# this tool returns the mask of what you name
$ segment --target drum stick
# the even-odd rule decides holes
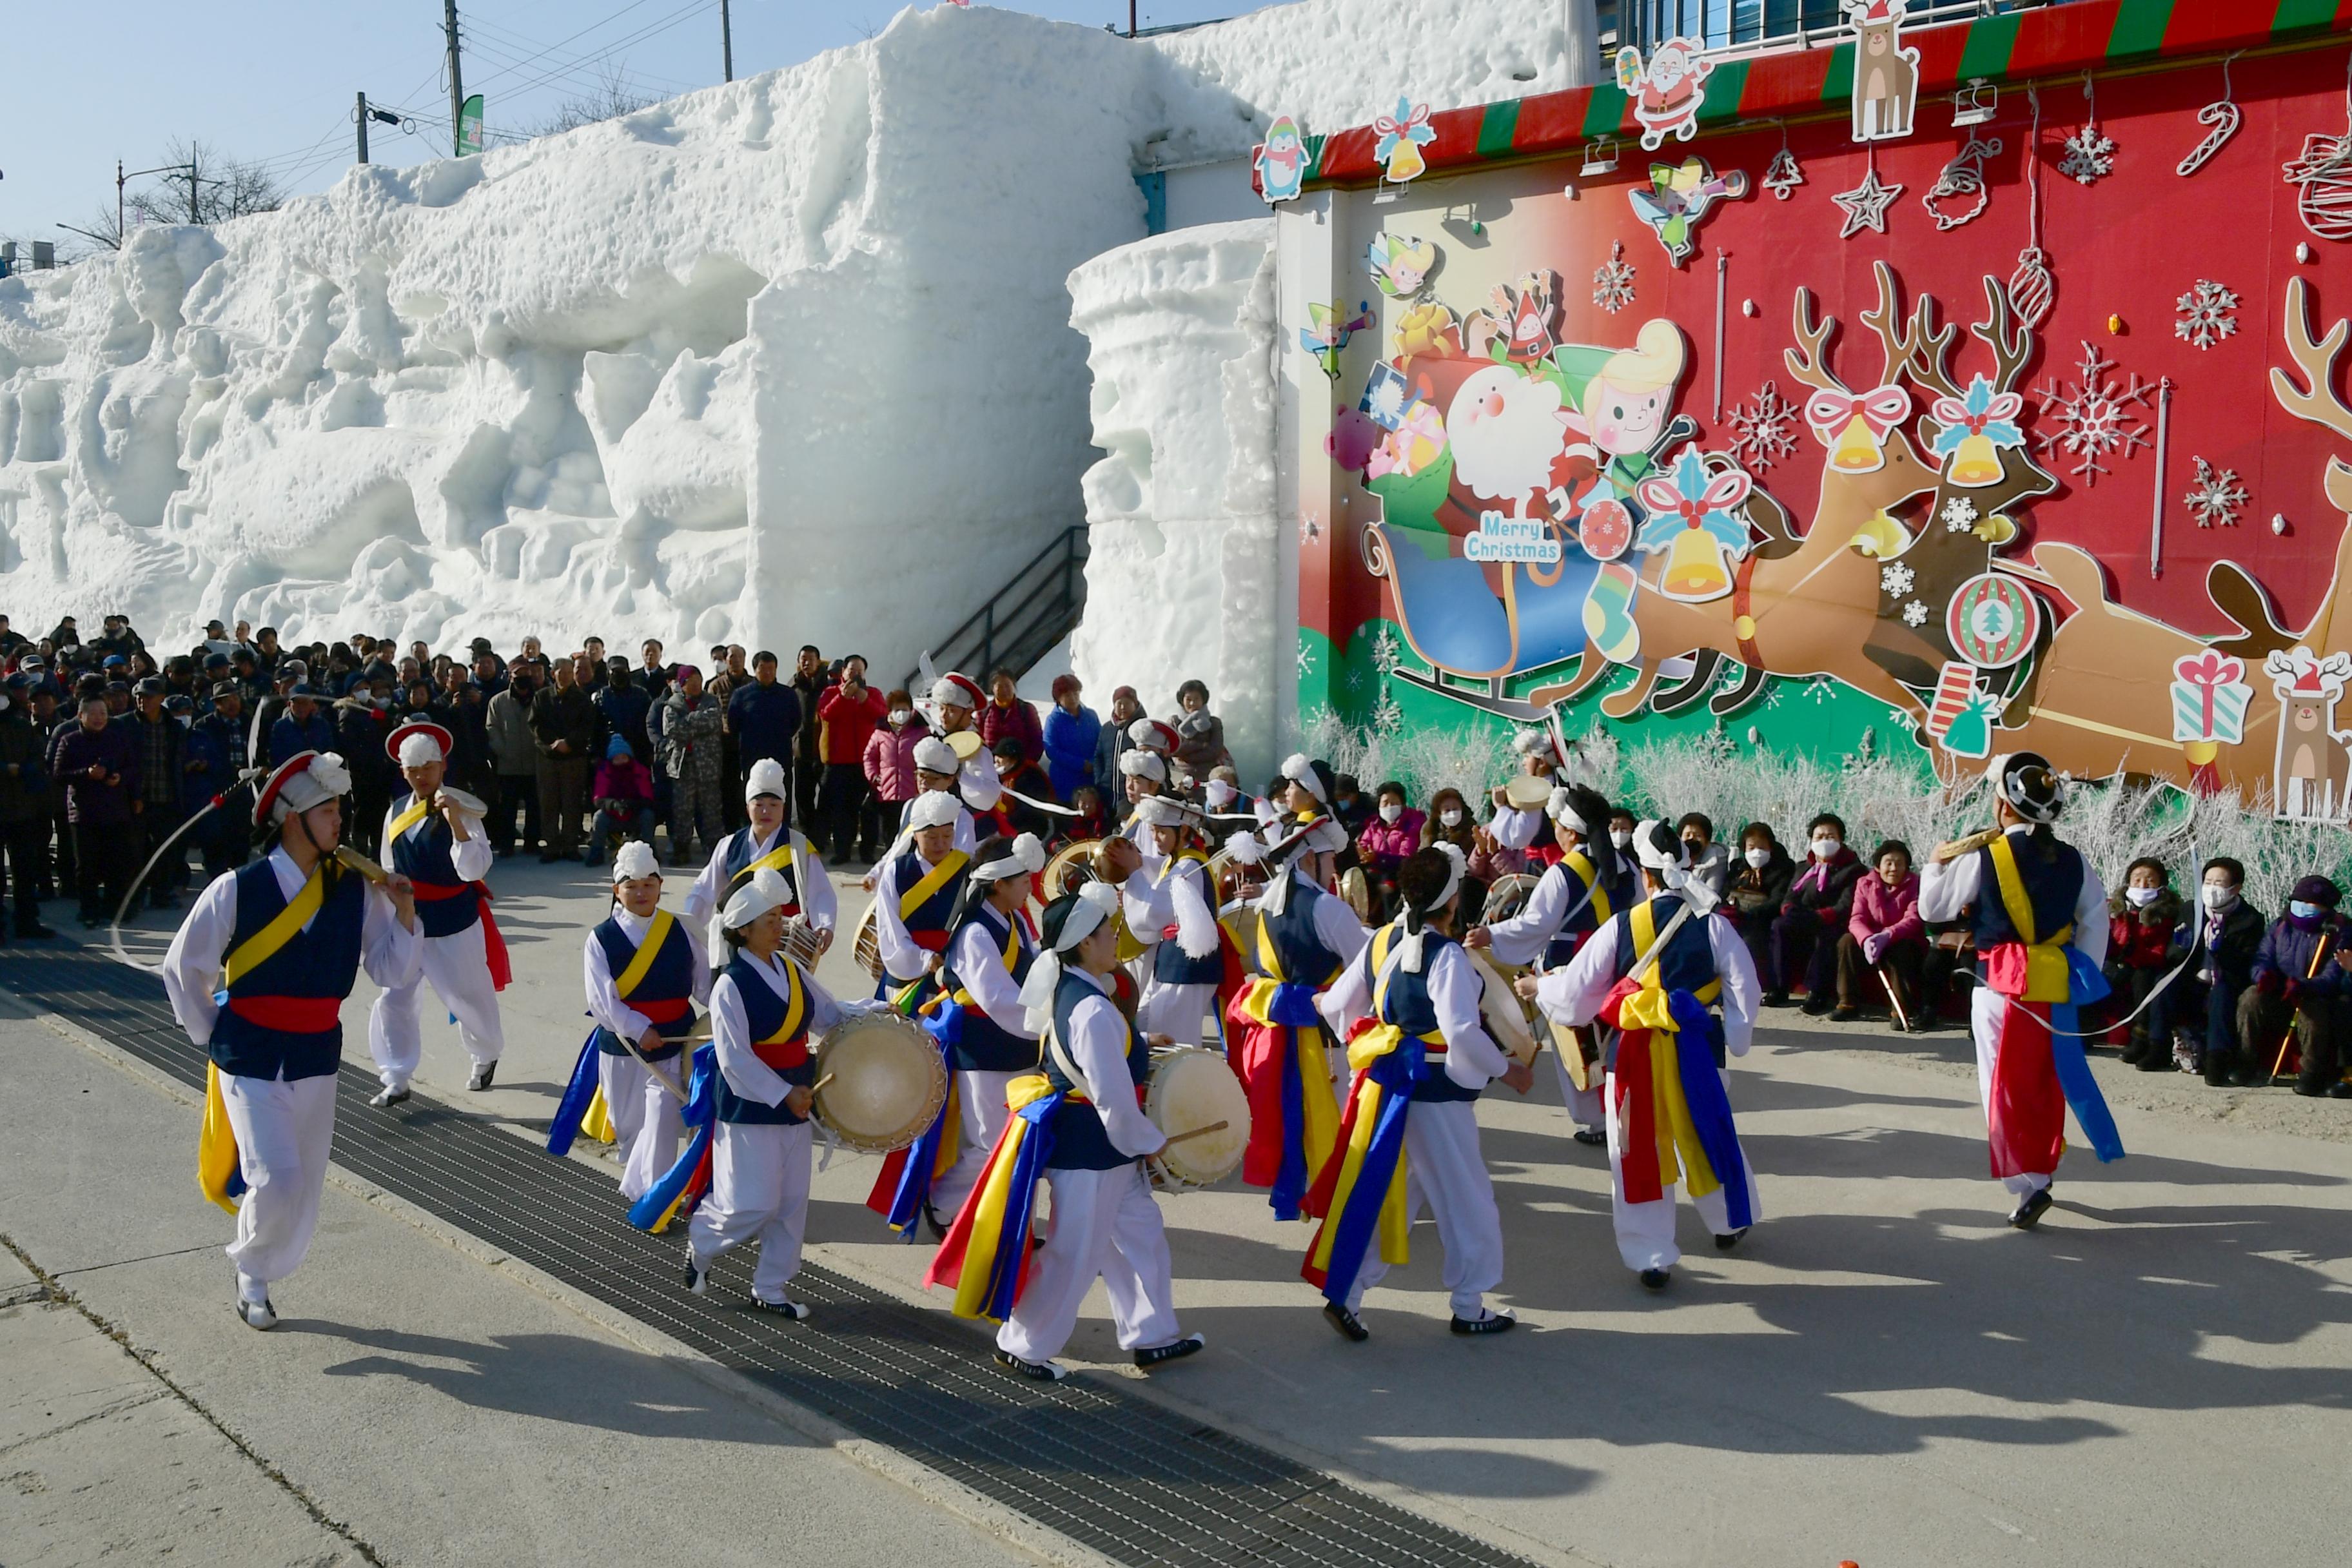
[[[837,1075],[833,1073],[827,1073],[815,1081],[810,1091],[813,1098],[816,1093],[820,1092],[833,1081]]]
[[[683,1106],[690,1102],[686,1090],[678,1086],[659,1066],[647,1057],[636,1042],[616,1033],[614,1037],[621,1039],[632,1056],[635,1058],[656,1081]]]
[[[1224,1119],[1169,1136],[1165,1140],[1165,1145],[1171,1145],[1211,1133],[1226,1130],[1230,1124]]]

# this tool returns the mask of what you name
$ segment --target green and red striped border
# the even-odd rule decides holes
[[[1920,49],[1920,93],[1949,92],[1974,78],[1999,82],[2268,46],[2352,28],[2352,0],[2072,0],[2042,8],[1906,33],[1906,41]],[[1423,149],[1430,172],[1465,169],[1490,162],[1570,151],[1595,139],[1636,133],[1625,94],[1613,82],[1433,114],[1436,139]],[[1820,111],[1849,100],[1853,73],[1853,45],[1850,43],[1720,62],[1709,77],[1700,124],[1708,128]],[[1381,172],[1373,153],[1378,132],[1358,126],[1323,138],[1306,182],[1311,187],[1371,184]]]

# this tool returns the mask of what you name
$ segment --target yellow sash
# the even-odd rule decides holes
[[[1590,889],[1589,902],[1592,910],[1596,927],[1612,917],[1612,910],[1605,890],[1600,884],[1597,868],[1592,861],[1580,851],[1570,850],[1563,856],[1562,864]]]
[[[752,860],[730,879],[729,887],[730,891],[746,884],[761,869],[783,870],[789,868],[793,877],[795,893],[805,900],[805,880],[800,857],[802,842],[793,830],[786,827],[779,843],[775,847]]]
[[[2000,897],[2009,919],[2027,950],[2026,989],[2021,1000],[2032,1002],[2066,1002],[2070,996],[2070,973],[2064,948],[2074,935],[2072,922],[2063,926],[2046,942],[2038,941],[2034,912],[2023,883],[2009,836],[2004,833],[1986,847],[1995,870]]]
[[[1654,903],[1646,900],[1634,905],[1626,914],[1637,964],[1656,943],[1656,927]],[[1634,977],[1645,994],[1654,993],[1660,998],[1655,1008],[1662,1019],[1664,1014],[1663,984],[1659,976],[1664,953],[1652,955],[1644,971]],[[1721,983],[1719,977],[1691,992],[1700,1003],[1714,1003],[1721,994]],[[1654,1024],[1643,1018],[1635,1026],[1673,1028],[1670,1022]]]
[[[945,886],[969,862],[970,857],[965,851],[952,850],[911,888],[902,892],[899,899],[899,913],[902,923]]]
[[[1622,1041],[1619,1049],[1640,1048],[1649,1050],[1653,1125],[1656,1131],[1655,1153],[1662,1190],[1673,1188],[1680,1178],[1686,1178],[1691,1197],[1697,1198],[1719,1189],[1691,1116],[1680,1079],[1678,1034],[1660,977],[1660,963],[1653,960],[1640,976],[1641,990],[1619,1003],[1620,1027],[1626,1031],[1648,1030],[1646,1040],[1638,1047]],[[1645,900],[1626,911],[1637,959],[1656,941],[1654,905]],[[1691,993],[1699,1002],[1711,1003],[1721,994],[1719,978]]]
[[[642,983],[653,962],[664,945],[675,920],[667,910],[658,910],[650,923],[646,936],[637,948],[629,963],[615,982],[615,992],[624,1001],[632,996],[637,985]]]
[[[206,1095],[200,1133],[198,1168],[199,1187],[206,1198],[234,1215],[238,1211],[238,1201],[228,1194],[228,1181],[239,1170],[240,1157],[234,1132],[226,1113],[218,1065],[208,1060],[206,1069]]]
[[[224,962],[222,985],[225,990],[276,954],[321,909],[326,885],[322,868],[316,869],[277,917],[230,952]]]
[[[429,813],[422,797],[412,797],[410,805],[395,816],[386,830],[384,840],[387,847],[426,816]]]
[[[788,1043],[800,1032],[805,1012],[805,998],[798,964],[789,958],[782,958],[788,982],[784,1016],[776,1029],[756,1043],[765,1045]]]
[[[1019,938],[1017,916],[1009,922],[1001,959],[1008,976],[1015,971]],[[960,986],[953,994],[953,1001],[967,1008],[978,1005],[966,987]]]

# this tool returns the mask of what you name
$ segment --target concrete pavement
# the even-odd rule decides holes
[[[1348,1347],[1323,1327],[1296,1268],[1307,1231],[1272,1221],[1259,1194],[1235,1188],[1164,1197],[1186,1326],[1208,1331],[1211,1352],[1148,1384],[1144,1391],[1507,1545],[1619,1563],[2335,1563],[2343,1546],[2326,1499],[2352,1439],[2351,1108],[2272,1092],[2241,1096],[2098,1064],[2132,1157],[2109,1168],[2071,1156],[2058,1184],[2059,1209],[2032,1236],[2000,1226],[2007,1201],[1985,1174],[1981,1121],[1962,1035],[1901,1041],[1855,1027],[1771,1028],[1735,1075],[1735,1097],[1767,1216],[1740,1251],[1719,1256],[1686,1218],[1688,1258],[1664,1297],[1644,1295],[1615,1259],[1600,1154],[1570,1142],[1548,1082],[1528,1101],[1496,1093],[1480,1106],[1510,1249],[1503,1295],[1527,1328],[1496,1341],[1446,1335],[1434,1231],[1414,1233],[1414,1261],[1370,1300],[1370,1345]],[[255,1343],[226,1312],[226,1265],[203,1253],[125,1271],[196,1300],[220,1377],[254,1366],[291,1402],[348,1408],[331,1370],[358,1364],[364,1385],[499,1427],[492,1482],[431,1500],[457,1538],[489,1542],[534,1453],[568,1452],[591,1424],[573,1404],[533,1409],[507,1342],[441,1324],[445,1300],[470,1325],[487,1271],[453,1252],[395,1269],[391,1258],[428,1246],[411,1234],[383,1255],[330,1227],[282,1309],[370,1327],[327,1359]],[[494,1091],[467,1095],[454,1029],[429,1025],[421,1089],[531,1133],[543,1124],[580,1042],[578,941],[603,904],[596,873],[503,862],[496,879],[520,977],[506,999],[509,1050]],[[186,1171],[194,1121],[156,1122],[153,1182],[173,1223],[116,1212],[138,1200],[91,1187],[41,1197],[45,1234],[60,1247],[94,1226],[123,1257],[226,1224],[194,1201]],[[810,1223],[814,1258],[917,1299],[927,1248],[891,1245],[861,1205],[876,1163],[845,1156],[818,1178]],[[373,1434],[340,1428],[308,1458],[344,1489],[391,1492],[394,1519],[415,1504]],[[54,1114],[62,1085],[0,1089],[32,1100],[12,1121],[56,1158],[110,1133]],[[1098,1291],[1070,1354],[1124,1378]],[[400,1299],[363,1310],[367,1277],[397,1271]],[[520,1346],[552,1366],[584,1353],[567,1342]],[[689,1440],[631,1415],[626,1440]],[[856,979],[838,952],[822,973],[843,991]],[[860,902],[845,885],[844,930]]]

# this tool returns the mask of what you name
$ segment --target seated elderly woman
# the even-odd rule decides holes
[[[625,837],[650,843],[655,831],[655,791],[651,771],[636,760],[627,742],[616,734],[608,742],[605,761],[598,766],[592,791],[597,809],[591,842],[583,858],[589,866],[602,863],[612,842]]]
[[[1923,965],[1929,945],[1918,908],[1920,879],[1913,870],[1909,847],[1900,840],[1887,840],[1872,852],[1872,871],[1856,879],[1846,929],[1837,945],[1837,1005],[1832,1021],[1850,1021],[1859,1016],[1861,1004],[1874,993],[1889,996],[1891,1026],[1918,1032],[1928,1026],[1923,986]]]

